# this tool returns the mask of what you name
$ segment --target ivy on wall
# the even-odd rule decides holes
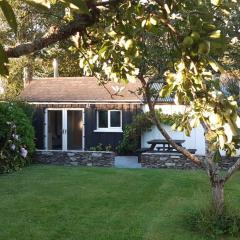
[[[151,117],[149,112],[144,112],[146,113],[140,113],[135,116],[132,123],[125,126],[124,128],[122,141],[120,142],[116,149],[119,154],[124,154],[135,153],[139,145],[140,138],[142,133],[146,132],[151,130],[151,129],[154,124]],[[171,126],[176,123],[180,121],[182,117],[182,114],[163,114],[161,110],[156,110],[157,115],[159,118],[162,124],[168,125]]]

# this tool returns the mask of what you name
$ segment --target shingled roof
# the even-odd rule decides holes
[[[99,85],[97,79],[93,77],[60,77],[56,78],[44,78],[34,79],[26,86],[21,94],[21,98],[29,102],[137,102],[141,103],[141,97],[140,97],[133,93],[141,86],[138,80],[134,83],[130,83],[126,85],[123,85],[113,82],[106,84],[107,91],[104,87]],[[120,88],[121,90],[118,95],[114,95]]]
[[[156,96],[151,98],[151,100],[156,102],[157,103],[173,103],[174,101],[173,93],[171,96],[163,98],[160,97],[159,94],[160,91],[165,84],[162,80],[157,80],[149,82],[150,88],[155,90],[156,92]]]

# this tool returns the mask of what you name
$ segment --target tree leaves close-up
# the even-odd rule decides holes
[[[8,23],[12,29],[16,34],[17,31],[17,21],[13,10],[11,6],[8,2],[7,0],[1,0],[0,3],[0,8],[1,8],[4,15]]]
[[[69,7],[74,9],[74,12],[78,12],[84,14],[89,15],[89,10],[86,2],[81,0],[69,1],[71,0],[64,1],[60,1],[64,4],[61,8],[61,4],[57,3],[58,1],[31,0],[21,1],[14,1],[0,0],[0,7],[2,11],[2,25],[6,26],[5,21],[10,28],[12,33],[10,33],[10,39],[14,44],[14,38],[16,45],[22,42],[20,41],[26,39],[19,39],[19,36],[25,35],[30,30],[26,29],[22,29],[22,22],[24,23],[28,17],[28,15],[31,15],[31,12],[38,12],[45,17],[50,19],[49,23],[49,27],[54,24],[57,18],[59,22],[64,22],[64,8]],[[8,54],[2,50],[7,48],[2,39],[0,42],[0,59],[1,57],[0,66],[0,74],[4,76],[8,75],[7,62]],[[44,26],[38,25],[39,29],[33,33],[31,41],[35,36],[33,35],[38,35],[37,31],[46,33],[48,29]],[[54,13],[50,11],[50,9],[57,12],[54,20],[52,20]],[[37,28],[37,23],[31,22],[36,25],[32,27]],[[62,9],[61,10],[59,15],[58,9]],[[29,22],[26,23],[29,24]]]

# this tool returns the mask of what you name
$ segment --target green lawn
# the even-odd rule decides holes
[[[190,231],[184,223],[184,216],[195,208],[199,208],[209,201],[210,196],[207,179],[204,173],[199,171],[187,171],[136,169],[131,170],[119,169],[42,166],[35,165],[24,169],[22,172],[0,176],[0,240],[62,240],[141,240],[188,240],[203,239],[205,238]],[[228,199],[235,207],[239,207],[240,193],[240,175],[236,175],[226,187],[226,194]]]

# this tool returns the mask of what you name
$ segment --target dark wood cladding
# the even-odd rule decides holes
[[[49,108],[83,108],[85,111],[85,150],[89,150],[92,147],[94,147],[101,143],[105,146],[110,145],[115,149],[118,144],[123,137],[123,133],[115,132],[94,132],[97,127],[97,110],[122,110],[122,127],[124,128],[125,125],[131,123],[133,118],[141,109],[141,104],[128,104],[124,103],[114,104],[69,104],[40,104],[36,105],[36,110],[34,120],[34,124],[36,135],[36,144],[38,149],[44,149],[44,109]]]
[[[35,108],[35,110],[33,120],[33,124],[35,131],[35,142],[37,149],[44,149],[44,108],[42,108],[39,106]]]
[[[113,109],[122,110],[122,127],[124,128],[125,125],[131,123],[134,115],[135,115],[140,111],[140,107],[139,105],[135,105],[129,104],[128,105],[124,104],[125,105],[100,105],[92,106],[89,108],[85,110],[85,147],[86,149],[90,149],[92,147],[96,146],[101,143],[105,146],[110,145],[111,145],[114,150],[121,140],[123,136],[123,133],[115,132],[94,132],[95,129],[96,131],[97,125],[97,111],[100,110],[109,110]]]

